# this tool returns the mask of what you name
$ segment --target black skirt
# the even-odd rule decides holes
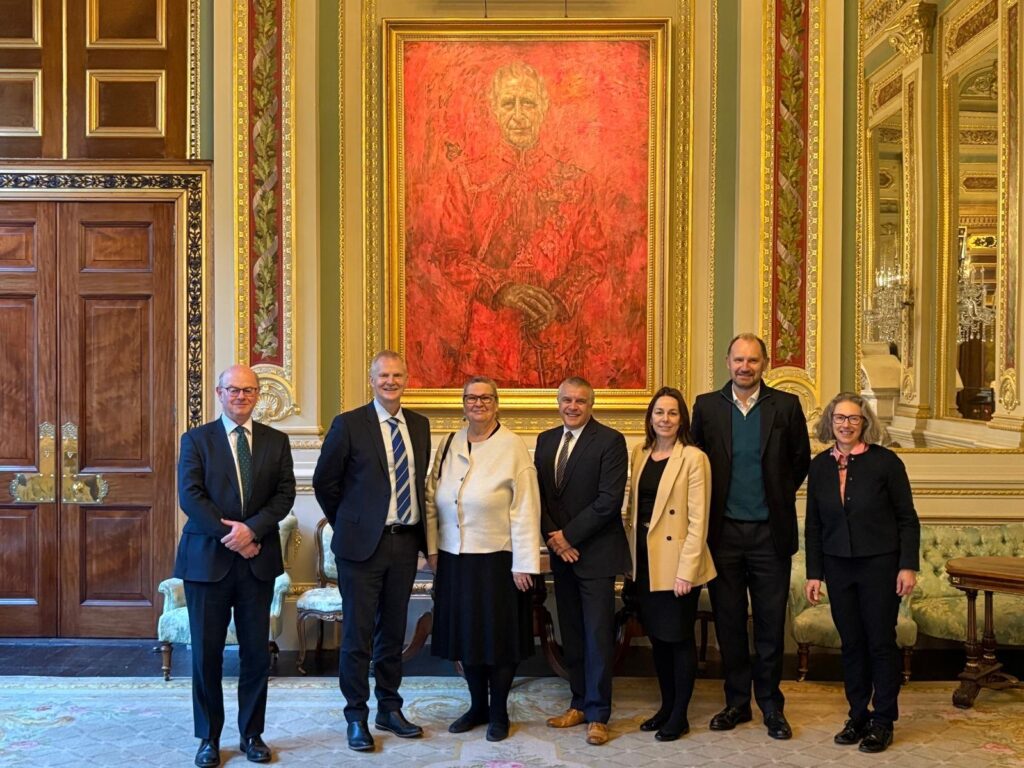
[[[685,642],[694,640],[694,627],[701,586],[694,586],[689,594],[677,598],[673,590],[651,591],[649,577],[649,562],[645,528],[641,528],[637,537],[636,592],[641,622],[647,635],[651,638],[665,642]]]
[[[473,665],[497,665],[514,664],[531,655],[534,650],[531,592],[521,592],[515,586],[512,576],[512,553],[504,551],[492,553],[455,555],[440,550],[438,557],[438,568],[434,581],[434,614],[431,647],[432,655]]]

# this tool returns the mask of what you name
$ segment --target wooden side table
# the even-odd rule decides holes
[[[965,643],[967,661],[964,671],[959,675],[960,683],[952,698],[954,706],[967,709],[972,706],[981,688],[1002,689],[1022,686],[1017,678],[1001,670],[1002,664],[997,661],[993,614],[993,592],[1024,594],[1024,559],[1012,557],[963,557],[952,559],[947,563],[946,570],[951,584],[965,592],[967,599],[967,635]],[[984,591],[985,603],[984,631],[979,656],[976,603],[978,590]]]

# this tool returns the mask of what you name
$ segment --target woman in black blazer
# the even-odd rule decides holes
[[[898,716],[897,700],[900,684],[900,662],[896,639],[896,623],[901,598],[913,592],[919,563],[920,528],[905,467],[895,453],[877,443],[882,433],[871,407],[857,394],[840,392],[825,409],[817,427],[818,441],[835,443],[812,460],[808,477],[805,534],[807,580],[804,591],[812,605],[820,601],[823,578],[827,583],[832,616],[841,637],[845,692],[849,703],[849,718],[834,739],[837,744],[860,744],[860,752],[883,752],[892,742],[893,724]]]

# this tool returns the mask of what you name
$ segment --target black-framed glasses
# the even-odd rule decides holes
[[[833,424],[840,425],[848,422],[851,426],[859,426],[864,421],[864,417],[861,415],[833,414],[832,419]]]
[[[496,399],[494,395],[475,395],[472,394],[463,396],[463,401],[465,404],[472,405],[478,403],[486,406],[494,403]]]
[[[231,386],[221,388],[232,397],[237,397],[242,394],[246,397],[251,397],[257,394],[259,391],[259,387],[246,387],[242,388]]]

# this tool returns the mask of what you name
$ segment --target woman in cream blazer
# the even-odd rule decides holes
[[[691,442],[689,413],[680,391],[666,386],[654,395],[646,412],[644,444],[636,446],[632,453],[629,514],[626,529],[634,567],[631,576],[636,586],[641,620],[651,643],[663,703],[657,713],[640,725],[643,731],[656,731],[656,740],[673,741],[688,732],[687,710],[696,677],[696,655],[694,628],[700,589],[717,574],[706,542],[710,499],[710,465],[706,455]]]

